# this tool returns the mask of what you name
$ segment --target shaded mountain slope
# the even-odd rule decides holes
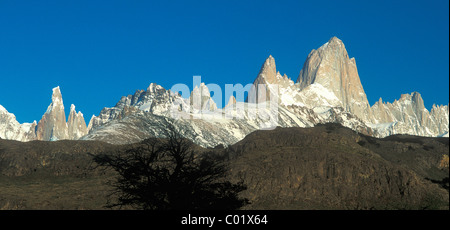
[[[408,163],[400,164],[388,161],[388,152],[382,156],[369,148],[360,144],[365,137],[349,129],[336,124],[327,124],[311,128],[280,128],[270,131],[256,131],[230,148],[232,172],[234,178],[243,178],[248,187],[244,195],[249,197],[252,203],[247,209],[405,209],[448,208],[448,192],[424,178],[429,164],[422,166],[423,160],[414,164],[407,160],[408,156],[397,157]],[[386,141],[377,140],[380,146],[395,155],[399,154],[389,145],[384,148]],[[395,146],[404,145],[408,147],[408,143],[392,141]],[[427,156],[422,156],[423,152],[413,152],[417,155],[427,160]],[[440,142],[432,143],[442,148]],[[435,153],[437,157],[443,153]]]
[[[28,176],[34,174],[47,174],[51,176],[59,176],[63,175],[80,176],[88,173],[92,173],[92,157],[87,153],[94,154],[109,151],[120,148],[120,146],[116,146],[98,141],[76,141],[72,140],[48,141],[39,141],[23,142],[0,139],[0,175],[5,176]]]
[[[198,152],[228,156],[230,168],[230,180],[237,181],[243,179],[248,189],[241,194],[252,202],[244,209],[448,209],[448,191],[436,182],[448,180],[448,155],[446,168],[441,167],[443,155],[449,151],[448,138],[427,138],[411,136],[394,136],[382,139],[366,136],[337,124],[325,124],[310,128],[279,128],[272,130],[262,130],[253,132],[237,143],[226,148],[221,147],[206,149],[195,145]],[[103,209],[106,201],[106,196],[111,188],[104,183],[115,175],[95,168],[91,154],[111,153],[135,147],[139,144],[127,145],[114,145],[96,141],[58,141],[54,142],[34,141],[26,143],[0,139],[0,209]]]

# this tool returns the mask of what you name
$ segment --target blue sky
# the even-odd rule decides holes
[[[394,102],[403,93],[420,92],[428,109],[434,104],[449,104],[449,0],[405,1],[282,1],[246,0],[210,1],[25,1],[0,0],[0,104],[16,115],[18,122],[39,121],[51,101],[52,88],[60,85],[67,114],[71,104],[75,104],[77,109],[82,111],[87,123],[93,114],[98,115],[102,108],[114,106],[121,96],[131,94],[140,89],[145,89],[153,82],[169,88],[178,83],[185,83],[192,88],[192,76],[201,74],[203,82],[221,85],[252,83],[265,59],[270,55],[274,56],[279,71],[295,81],[310,50],[318,48],[333,36],[340,38],[344,43],[350,56],[355,58],[362,83],[371,105],[381,97],[386,101]]]

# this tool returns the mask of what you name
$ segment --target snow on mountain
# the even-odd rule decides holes
[[[20,124],[16,119],[15,115],[7,111],[4,107],[0,105],[0,139],[8,139],[22,141],[27,141],[34,140],[36,137],[35,133],[36,121],[32,123],[26,123]]]
[[[409,134],[423,136],[438,136],[449,131],[449,111],[448,106],[436,106],[435,104],[430,112],[425,108],[423,100],[421,96],[417,91],[410,94],[402,94],[399,100],[396,100],[392,103],[386,102],[382,102],[381,98],[371,108],[376,119],[376,123],[369,125],[376,130],[376,136],[382,137],[395,134]]]
[[[320,84],[326,89],[333,94],[338,100],[327,101],[333,106],[341,106],[347,111],[366,121],[372,121],[373,117],[370,110],[370,106],[360,80],[356,66],[356,62],[354,58],[350,58],[342,41],[336,37],[332,37],[328,42],[316,50],[312,50],[308,56],[298,77],[297,82],[301,91],[314,84]]]
[[[59,86],[52,89],[52,101],[39,122],[27,123],[20,124],[15,118],[14,114],[8,113],[4,107],[0,106],[0,137],[4,139],[8,139],[22,141],[41,140],[50,141],[65,139],[78,139],[87,134],[87,127],[81,112],[76,113],[74,104],[72,105],[68,121],[67,123],[66,120],[62,96]]]
[[[68,138],[74,140],[75,138],[75,140],[80,138],[88,133],[88,130],[83,115],[80,110],[77,114],[75,109],[75,105],[72,104],[71,106],[69,115],[67,123],[68,131]]]
[[[425,136],[437,136],[449,130],[449,117],[448,106],[434,106],[430,113],[426,109],[419,93],[407,94],[402,95],[401,99],[392,103],[383,103],[381,100],[370,107],[357,71],[355,59],[349,57],[342,41],[335,37],[316,50],[312,50],[305,62],[296,83],[286,77],[282,77],[276,69],[275,59],[271,56],[264,63],[254,83],[260,85],[259,89],[270,89],[272,84],[276,84],[279,97],[279,104],[284,105],[295,105],[304,106],[316,110],[316,108],[323,109],[327,111],[338,111],[334,108],[343,108],[345,112],[352,114],[360,125],[355,125],[351,122],[345,122],[345,119],[332,116],[345,126],[352,128],[353,126],[362,127],[360,122],[364,123],[364,128],[377,137],[382,137],[398,133]],[[268,100],[267,96],[257,91],[254,96],[253,102]],[[322,112],[321,117],[326,120]]]
[[[253,131],[260,129],[272,129],[278,126],[285,127],[311,127],[319,123],[334,122],[339,122],[355,129],[362,133],[371,134],[371,129],[356,117],[340,108],[327,108],[320,115],[311,109],[304,106],[292,105],[280,105],[275,107],[268,102],[255,103],[235,102],[221,109],[199,111],[195,109],[178,110],[178,117],[148,110],[139,110],[139,103],[148,104],[145,100],[135,104],[127,104],[128,111],[136,111],[124,117],[110,116],[108,121],[91,129],[89,134],[80,139],[87,140],[100,140],[115,144],[133,143],[149,137],[163,137],[161,130],[166,128],[168,124],[174,125],[184,136],[205,147],[213,147],[221,144],[226,146],[237,142]],[[118,107],[103,109],[99,117],[105,118],[111,114],[124,114]],[[159,97],[151,92],[147,92],[147,99]],[[170,101],[166,99],[159,101],[151,100],[156,105]],[[159,95],[176,95],[166,91],[160,90]],[[176,108],[175,103],[165,106]],[[137,94],[126,97],[133,98]],[[190,106],[186,102],[183,106]],[[180,98],[177,94],[174,98]]]
[[[81,139],[103,140],[112,143],[129,143],[138,141],[148,137],[161,137],[161,131],[169,123],[174,125],[188,138],[205,147],[213,147],[219,144],[228,145],[236,142],[257,129],[273,128],[277,126],[286,127],[310,127],[320,123],[337,122],[358,132],[379,137],[400,133],[415,135],[432,136],[444,135],[448,130],[448,106],[435,106],[429,113],[424,107],[420,94],[402,95],[401,99],[393,103],[383,103],[381,99],[370,108],[357,72],[355,58],[349,58],[343,42],[334,37],[317,50],[313,50],[308,56],[296,83],[276,70],[275,60],[271,55],[265,60],[256,78],[245,102],[237,102],[231,96],[228,105],[221,109],[217,107],[211,97],[208,89],[204,83],[192,90],[190,98],[186,99],[152,82],[146,91],[142,90],[122,98],[115,107],[103,109],[99,116],[91,118],[89,134]]]
[[[233,108],[237,102],[235,97],[232,95],[231,95],[226,106],[224,107],[225,109],[228,108]]]
[[[82,138],[84,140],[102,140],[111,143],[119,144],[135,142],[150,137],[163,137],[161,130],[167,127],[168,124],[172,124],[183,133],[184,136],[205,147],[213,147],[220,144],[227,145],[235,143],[243,138],[249,133],[259,129],[271,129],[277,126],[288,127],[311,127],[316,123],[309,121],[312,119],[318,121],[319,119],[315,117],[314,112],[303,107],[299,109],[297,114],[293,114],[290,110],[280,107],[278,111],[272,110],[265,104],[260,105],[241,102],[237,102],[233,108],[228,107],[224,109],[220,109],[203,113],[189,112],[187,117],[182,115],[178,119],[167,116],[162,116],[149,112],[139,112],[126,117],[120,120],[115,119],[101,126],[95,128],[89,134]]]
[[[328,89],[323,86],[319,83],[313,83],[302,90],[300,91],[299,96],[301,101],[307,106],[312,108],[317,107],[327,106],[330,107],[338,107],[342,105],[340,100],[337,98],[335,94]]]
[[[113,120],[120,120],[132,114],[150,113],[162,116],[171,116],[172,111],[181,108],[189,108],[189,100],[181,97],[178,93],[174,93],[169,90],[164,89],[163,87],[152,82],[146,90],[137,90],[133,95],[123,96],[115,106],[110,108],[103,108],[99,115],[92,117],[88,127],[89,132],[92,132],[98,128]]]
[[[327,43],[310,53],[304,63],[296,83],[276,69],[275,59],[271,55],[264,61],[245,102],[238,102],[232,95],[224,108],[218,108],[211,95],[210,91],[205,83],[200,83],[190,93],[189,98],[184,98],[177,92],[170,91],[152,82],[146,90],[138,90],[133,94],[121,97],[114,107],[104,107],[98,116],[93,115],[87,127],[81,112],[77,112],[72,104],[67,123],[65,119],[63,102],[59,86],[53,89],[52,102],[38,124],[19,124],[13,115],[0,106],[0,138],[27,140],[35,138],[42,140],[73,139],[100,140],[115,144],[134,143],[150,137],[162,137],[162,131],[169,125],[175,126],[184,136],[205,147],[212,147],[221,144],[226,146],[237,142],[253,131],[260,129],[272,129],[276,127],[311,127],[321,123],[336,122],[363,134],[381,137],[399,133],[426,136],[448,136],[449,126],[449,105],[434,106],[429,112],[425,107],[421,95],[417,92],[401,95],[400,99],[391,103],[380,100],[371,107],[368,102],[357,71],[355,59],[349,57],[342,41],[333,36]]]
[[[203,83],[201,83],[199,87],[196,86],[191,93],[189,100],[191,107],[195,110],[202,110],[200,111],[206,110],[213,111],[217,109],[217,105],[216,104],[211,97],[210,92],[207,86]]]
[[[146,91],[138,91],[133,95],[124,96],[113,108],[104,108],[98,117],[92,117],[90,124],[90,133],[81,139],[87,140],[94,139],[120,144],[138,141],[145,137],[161,137],[160,129],[165,127],[167,121],[184,132],[186,137],[205,147],[213,147],[219,144],[228,145],[237,142],[251,132],[260,129],[274,128],[278,126],[285,127],[311,127],[319,123],[337,122],[369,135],[373,134],[373,130],[357,117],[339,107],[334,107],[341,104],[338,98],[328,89],[317,83],[312,84],[301,92],[298,85],[289,79],[286,75],[282,76],[276,69],[275,59],[270,55],[263,64],[254,82],[255,87],[250,90],[247,102],[235,102],[234,97],[229,100],[233,102],[222,109],[218,109],[212,101],[208,88],[203,82],[191,92],[189,99],[184,99],[179,95],[152,83]],[[320,105],[323,109],[317,114],[313,109]],[[173,111],[177,116],[173,116]]]

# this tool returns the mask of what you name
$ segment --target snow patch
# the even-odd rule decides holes
[[[7,113],[9,112],[1,105],[0,106],[0,112]]]

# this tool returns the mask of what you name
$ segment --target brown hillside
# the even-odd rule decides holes
[[[247,197],[251,203],[244,209],[448,209],[448,168],[442,167],[445,155],[449,150],[448,138],[428,138],[398,135],[382,139],[378,139],[362,135],[336,124],[327,124],[309,128],[278,128],[274,130],[258,131],[251,133],[243,140],[227,148],[204,149],[195,145],[198,152],[213,154],[226,154],[230,167],[230,178],[235,181],[243,179],[248,188],[241,195]],[[115,175],[97,168],[92,159],[93,154],[112,153],[137,146],[133,145],[118,146],[94,141],[65,141],[47,142],[41,141],[23,142],[0,140],[0,209],[105,209],[106,196],[112,189],[105,183]]]
[[[422,150],[415,152],[408,148],[409,142],[378,140],[372,140],[368,145],[363,145],[361,141],[367,141],[365,136],[360,135],[351,130],[335,124],[329,124],[310,128],[279,128],[269,131],[257,131],[249,135],[244,139],[230,148],[230,152],[233,178],[242,178],[249,187],[245,194],[252,202],[246,209],[416,209],[439,208],[448,209],[448,192],[437,185],[425,179],[427,169],[437,167],[438,161],[425,162],[430,158],[436,159],[443,152],[428,151],[429,155],[424,155]],[[439,142],[425,142],[436,150],[442,148],[448,151],[448,147]],[[372,145],[379,145],[379,150],[383,148],[384,155],[372,150]],[[403,155],[398,149],[408,149],[409,156]],[[399,163],[391,162],[383,157],[394,159],[400,159]],[[422,161],[410,160],[409,155]],[[441,171],[443,175],[448,175],[448,171]]]

